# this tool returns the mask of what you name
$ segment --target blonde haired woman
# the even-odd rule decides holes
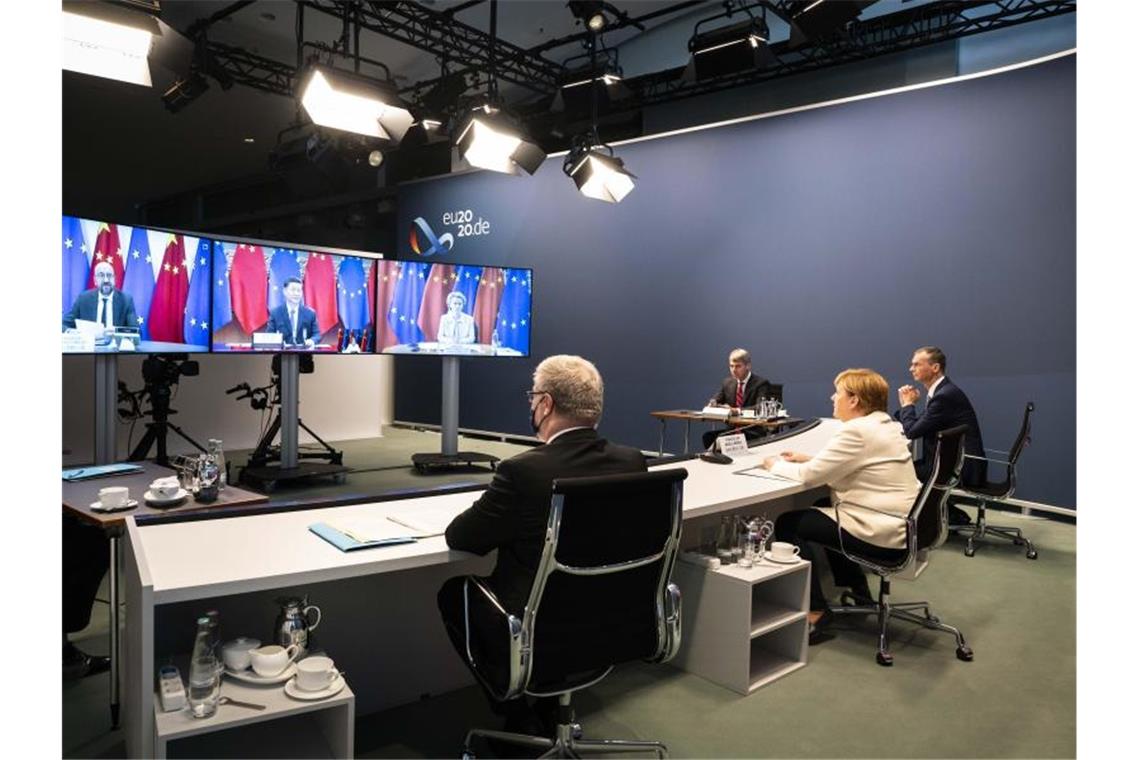
[[[834,379],[833,415],[842,422],[840,429],[814,457],[790,451],[765,460],[762,466],[776,474],[802,482],[809,487],[827,485],[830,489],[830,501],[817,502],[816,507],[784,513],[776,522],[775,539],[800,545],[802,554],[813,561],[811,577],[811,644],[824,640],[823,628],[830,620],[829,609],[819,581],[821,569],[809,550],[809,543],[824,546],[837,585],[850,587],[858,597],[870,596],[863,569],[840,553],[839,534],[842,530],[842,544],[867,557],[896,562],[905,551],[905,520],[919,489],[903,427],[886,413],[890,386],[880,374],[869,369],[846,369]],[[839,527],[837,531],[834,505],[839,505]]]

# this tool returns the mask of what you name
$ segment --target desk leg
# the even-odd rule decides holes
[[[663,456],[664,439],[665,435],[666,420],[663,418],[659,420],[661,425],[659,436],[659,447],[658,458]]]
[[[686,420],[686,424],[684,442],[684,454],[688,456],[690,449],[690,438],[691,420]]]
[[[109,591],[110,611],[110,704],[112,730],[119,727],[120,698],[119,694],[120,682],[120,667],[119,634],[120,616],[119,591],[120,534],[114,533],[109,537],[110,545]]]

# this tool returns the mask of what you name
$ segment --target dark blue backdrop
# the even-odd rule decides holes
[[[536,361],[552,353],[578,353],[595,361],[607,383],[603,435],[655,450],[658,428],[650,410],[700,406],[726,374],[728,350],[740,345],[753,351],[755,371],[785,385],[785,404],[797,415],[828,415],[832,377],[846,366],[869,366],[885,374],[894,388],[910,380],[907,367],[913,348],[933,342],[948,353],[948,373],[974,400],[987,447],[1006,449],[1013,440],[1026,399],[1038,404],[1032,445],[1024,456],[1018,497],[1075,507],[1075,56],[1013,72],[618,147],[619,153],[639,179],[635,191],[617,206],[584,199],[561,172],[561,158],[549,159],[533,178],[480,173],[406,185],[400,190],[400,258],[414,258],[407,237],[415,217],[423,217],[437,235],[454,234],[452,249],[427,260],[534,268],[532,359],[463,361],[459,424],[482,429],[528,433],[524,392]],[[401,357],[396,368],[396,418],[439,422],[439,359]],[[680,450],[679,427],[666,447]]]

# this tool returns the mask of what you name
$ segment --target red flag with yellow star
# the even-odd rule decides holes
[[[165,249],[159,274],[153,294],[148,318],[151,340],[180,343],[184,343],[183,330],[185,312],[189,287],[189,280],[185,267],[185,250],[182,235],[172,235]]]
[[[317,314],[318,328],[322,335],[332,329],[338,322],[337,293],[336,274],[333,265],[333,258],[328,254],[314,253],[309,254],[304,267],[303,286],[303,300],[305,305],[315,310]]]
[[[456,278],[454,265],[437,263],[433,265],[428,275],[425,289],[423,293],[419,314],[418,323],[424,335],[425,341],[435,341],[438,334],[439,324],[442,316],[447,310],[446,297],[455,287]],[[470,313],[471,304],[465,304],[464,311]]]
[[[245,333],[251,334],[265,325],[268,321],[267,270],[263,247],[244,244],[237,244],[231,264],[229,283],[233,316]]]
[[[96,265],[103,261],[110,263],[114,269],[115,281],[115,286],[118,290],[123,288],[125,269],[122,257],[120,253],[120,245],[117,226],[104,223],[99,226],[88,277],[87,289],[95,288],[94,279],[94,273]]]

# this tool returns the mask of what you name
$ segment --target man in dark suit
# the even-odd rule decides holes
[[[319,332],[316,311],[302,304],[303,290],[302,281],[295,277],[289,277],[284,283],[282,288],[284,303],[271,311],[265,331],[272,333],[282,333],[284,345],[304,345],[309,348],[314,345],[315,338],[319,337]]]
[[[927,346],[915,350],[910,366],[912,377],[927,389],[926,406],[920,415],[915,407],[921,393],[913,386],[908,384],[898,389],[900,408],[893,416],[901,423],[908,439],[922,439],[922,455],[915,463],[916,474],[923,483],[931,472],[938,432],[960,425],[966,425],[965,454],[976,457],[984,457],[982,437],[975,412],[965,393],[946,377],[946,355],[936,346]],[[962,482],[968,485],[974,485],[984,482],[986,477],[986,462],[967,458],[963,467]],[[950,524],[965,525],[970,523],[969,515],[957,506],[950,505]]]
[[[102,260],[95,267],[93,276],[95,287],[79,294],[68,312],[63,316],[63,329],[76,328],[76,319],[97,322],[104,326],[104,333],[110,333],[115,328],[129,328],[138,329],[140,325],[138,321],[132,296],[116,288],[114,270],[111,264]]]
[[[723,381],[719,390],[708,402],[708,406],[728,406],[734,415],[742,409],[755,406],[761,399],[772,395],[772,390],[767,379],[752,373],[752,360],[749,352],[741,347],[730,352],[729,359],[730,376]],[[717,436],[726,431],[722,430],[711,430],[703,434],[702,442],[706,450],[712,446]],[[744,432],[747,438],[757,438],[763,436],[763,431],[756,429],[746,429]]]
[[[546,358],[534,371],[532,391],[527,392],[531,426],[543,444],[499,463],[490,486],[475,503],[451,522],[445,534],[448,547],[483,555],[498,549],[497,562],[487,582],[507,611],[522,618],[544,545],[553,482],[556,478],[601,475],[646,471],[645,459],[639,450],[608,442],[595,432],[603,407],[603,382],[594,364],[578,356],[559,355]],[[438,603],[448,634],[465,663],[463,577],[448,579],[438,594]],[[537,716],[523,698],[499,704],[490,699],[493,710],[507,717],[508,730],[536,731]],[[497,629],[486,633],[488,640],[501,639],[504,631]]]

